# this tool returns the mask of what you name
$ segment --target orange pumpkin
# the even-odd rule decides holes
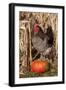
[[[49,65],[48,61],[44,60],[45,61],[40,60],[36,60],[32,62],[31,67],[31,71],[34,72],[40,73],[45,72],[48,70],[48,65]]]

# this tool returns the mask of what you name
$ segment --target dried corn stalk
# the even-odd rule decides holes
[[[25,73],[28,71],[29,71],[30,64],[32,60],[31,51],[31,35],[30,26],[30,22],[28,21],[21,21],[20,24],[20,33],[19,46],[20,51],[21,49],[22,56],[20,56],[21,62],[21,68],[20,72]]]

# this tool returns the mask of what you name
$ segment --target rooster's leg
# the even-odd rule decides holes
[[[45,54],[44,56],[42,51],[40,58],[42,60],[43,59],[44,61],[45,57]]]

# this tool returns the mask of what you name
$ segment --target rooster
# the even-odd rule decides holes
[[[35,56],[33,58],[34,61],[38,56],[39,55],[41,59],[45,58],[46,56],[50,54],[53,44],[54,39],[53,35],[54,37],[53,33],[52,28],[53,27],[49,26],[45,29],[44,27],[45,30],[42,30],[44,29],[40,26],[39,25],[37,22],[34,26],[34,34],[32,38],[32,42],[34,50],[35,51],[37,52]],[[35,53],[34,51],[33,53]]]

